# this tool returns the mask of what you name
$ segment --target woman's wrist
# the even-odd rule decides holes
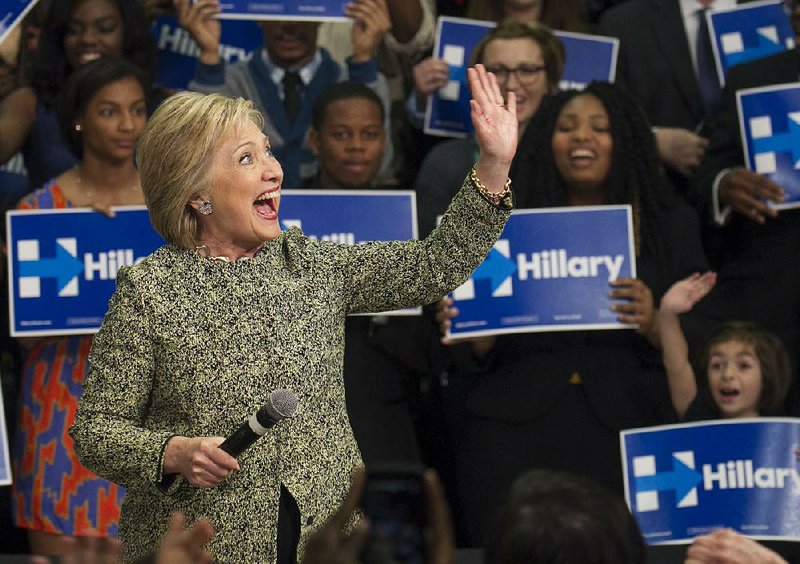
[[[168,441],[164,449],[163,462],[162,466],[164,475],[169,474],[175,474],[180,473],[182,453],[184,445],[188,439],[182,436],[173,436]]]
[[[508,179],[508,174],[510,166],[510,162],[506,162],[498,159],[493,159],[481,158],[473,168],[474,173],[481,183],[490,192],[499,193],[505,190]]]

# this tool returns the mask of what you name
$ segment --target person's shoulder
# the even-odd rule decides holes
[[[121,268],[118,274],[118,283],[126,281],[142,286],[159,285],[163,283],[166,278],[179,277],[181,272],[185,271],[187,262],[186,258],[193,253],[171,244],[166,244],[138,260],[134,265]]]
[[[55,178],[50,180],[41,187],[23,197],[17,204],[17,209],[25,210],[38,209],[56,209],[69,207],[69,203]]]

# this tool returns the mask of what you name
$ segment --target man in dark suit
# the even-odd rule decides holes
[[[698,45],[710,50],[710,44],[698,42],[703,10],[709,8],[719,9],[736,6],[736,0],[638,0],[627,2],[606,12],[599,22],[598,33],[621,39],[616,82],[626,87],[641,103],[653,126],[662,160],[667,166],[672,184],[684,192],[688,187],[688,179],[702,159],[707,143],[704,133],[704,126],[719,94],[717,83],[716,92],[703,89],[701,77],[706,76],[706,85],[714,76],[708,77],[709,51],[703,51],[698,55]]]
[[[800,357],[800,260],[800,210],[775,211],[769,205],[784,199],[781,187],[767,178],[743,168],[744,160],[736,102],[736,90],[800,81],[800,47],[795,49],[734,67],[728,72],[720,109],[711,122],[710,146],[688,197],[696,206],[715,243],[708,246],[717,250],[710,257],[713,267],[719,272],[717,286],[700,305],[699,310],[707,323],[703,326],[697,325],[689,343],[697,344],[703,341],[710,329],[721,321],[739,319],[757,321],[780,337],[786,346],[794,367],[794,376],[787,404],[790,415],[800,415],[800,387],[797,382],[797,364]]]

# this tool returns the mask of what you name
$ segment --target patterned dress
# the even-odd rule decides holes
[[[434,301],[466,280],[496,241],[511,211],[492,207],[469,182],[455,197],[440,226],[426,240],[346,246],[311,240],[294,227],[265,244],[260,254],[249,260],[220,263],[201,258],[195,252],[168,245],[118,274],[117,288],[90,354],[90,371],[71,434],[81,461],[98,473],[127,487],[120,525],[124,561],[134,561],[156,548],[172,511],[182,510],[190,522],[201,516],[209,517],[216,532],[208,547],[219,562],[275,562],[279,492],[283,485],[297,502],[300,515],[300,555],[309,534],[335,512],[348,490],[350,471],[362,461],[347,417],[343,377],[345,319],[348,313],[381,311]],[[278,388],[292,389],[299,399],[296,416],[277,425],[238,458],[241,469],[211,490],[193,487],[181,476],[163,477],[163,448],[172,436],[226,436]]]
[[[14,522],[18,527],[50,533],[83,536],[116,536],[124,488],[100,478],[82,466],[76,456],[68,429],[73,422],[87,371],[87,360],[92,340],[91,334],[47,338],[38,343],[29,353],[23,370],[13,464],[13,502]],[[26,197],[17,205],[21,209],[44,209],[73,207],[55,181],[51,180],[45,186]]]

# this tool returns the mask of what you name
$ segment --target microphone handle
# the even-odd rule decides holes
[[[245,450],[254,444],[259,438],[265,434],[268,428],[275,424],[274,420],[266,427],[260,424],[255,413],[243,423],[229,436],[218,447],[227,452],[232,456],[236,458]]]

